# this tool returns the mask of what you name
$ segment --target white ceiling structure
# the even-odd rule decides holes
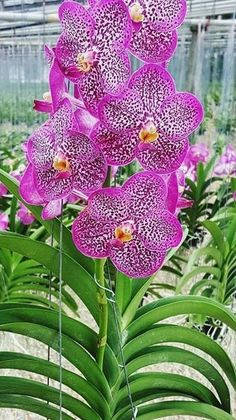
[[[60,30],[59,24],[56,20],[56,14],[58,6],[62,0],[0,0],[0,45],[12,45],[15,43],[23,44],[28,43],[42,43],[42,38],[47,42],[54,42]],[[207,38],[210,42],[214,42],[220,46],[225,46],[229,30],[233,24],[236,32],[236,0],[187,0],[188,6],[188,11],[184,28],[195,25],[210,23],[207,32]],[[192,35],[189,30],[189,37]],[[185,41],[188,42],[188,36]]]

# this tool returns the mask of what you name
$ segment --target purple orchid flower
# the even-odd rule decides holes
[[[31,212],[30,212],[28,208],[24,206],[24,204],[20,202],[20,208],[17,212],[16,214],[21,223],[25,225],[29,225],[32,224],[35,219],[35,218]]]
[[[63,32],[58,41],[55,52],[59,64],[64,74],[68,79],[77,84],[81,97],[89,111],[97,117],[97,105],[106,93],[117,94],[121,92],[127,84],[129,79],[131,70],[129,58],[126,49],[129,44],[131,36],[132,26],[127,7],[125,5],[122,0],[100,0],[91,10],[87,10],[81,5],[74,1],[64,1],[59,9],[59,17],[63,28]]]
[[[4,213],[0,212],[0,232],[1,230],[3,231],[7,230],[9,225],[9,220],[8,216]]]
[[[230,176],[236,174],[236,151],[235,147],[231,144],[228,144],[223,154],[216,165],[214,171],[216,175],[221,176]]]
[[[134,73],[130,80],[128,88],[119,96],[108,95],[99,103],[99,114],[100,122],[96,124],[91,134],[92,139],[101,147],[109,165],[126,165],[137,158],[144,169],[149,170],[155,170],[162,174],[173,172],[179,168],[185,158],[188,148],[188,137],[199,125],[203,117],[203,109],[196,97],[189,93],[176,92],[173,78],[161,65],[147,64]]]
[[[124,0],[125,4],[127,5],[132,23],[132,35],[129,48],[132,54],[144,62],[153,63],[161,63],[170,59],[176,50],[177,42],[177,34],[176,30],[183,22],[187,12],[186,0],[172,0],[171,2],[168,0]],[[98,0],[88,0],[92,8],[98,3]]]
[[[78,131],[76,121],[69,101],[65,99],[55,114],[37,130],[32,134],[27,143],[27,156],[29,164],[23,176],[20,187],[20,192],[22,197],[27,203],[36,204],[46,203],[67,198],[75,189],[86,193],[91,192],[101,187],[106,177],[107,167],[105,160],[100,150],[89,137],[83,134]]]
[[[167,250],[178,245],[182,237],[182,228],[177,218],[166,209],[167,189],[166,184],[162,177],[151,171],[136,174],[126,181],[122,187],[106,188],[97,191],[89,197],[87,208],[79,214],[73,225],[72,231],[73,239],[79,251],[93,258],[102,258],[109,257],[118,270],[131,277],[138,278],[148,276],[156,272],[162,266]]]
[[[194,202],[192,200],[188,200],[186,199],[182,196],[185,188],[185,177],[184,173],[180,170],[179,170],[174,173],[170,174],[170,175],[167,182],[168,189],[167,202],[167,207],[169,211],[175,214],[179,213],[181,209],[186,208],[192,207]]]
[[[8,190],[5,186],[5,185],[0,182],[0,197],[1,197],[7,194]]]
[[[206,144],[204,143],[197,143],[197,144],[190,146],[188,153],[185,159],[185,164],[190,167],[191,165],[197,167],[198,163],[201,162],[206,163],[209,157],[210,152]]]

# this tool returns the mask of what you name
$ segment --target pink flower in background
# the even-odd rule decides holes
[[[236,151],[235,147],[231,144],[228,144],[223,154],[217,163],[214,170],[215,174],[219,176],[228,176],[236,174]]]
[[[21,223],[25,225],[30,225],[35,219],[35,218],[32,213],[31,213],[27,207],[25,207],[20,201],[20,208],[17,212],[16,214]]]
[[[1,230],[3,231],[8,229],[9,224],[9,220],[8,216],[4,213],[0,212],[0,232]]]
[[[0,182],[0,197],[1,197],[7,194],[8,190],[5,186],[5,185]]]
[[[233,195],[233,200],[235,200],[236,202],[236,192],[234,192]]]
[[[204,143],[198,143],[194,145],[191,145],[188,152],[185,161],[187,164],[188,162],[190,167],[192,165],[196,167],[199,162],[201,162],[206,163],[209,157],[210,152],[206,144]]]
[[[186,208],[192,207],[194,202],[192,200],[188,200],[183,197],[183,193],[185,188],[185,178],[184,174],[180,169],[176,172],[171,174],[168,179],[167,182],[168,189],[167,202],[167,207],[169,211],[175,214],[178,214],[181,209]]]
[[[91,137],[101,148],[109,165],[127,165],[136,157],[145,170],[155,170],[161,174],[169,173],[178,169],[182,163],[188,149],[188,137],[199,125],[203,117],[203,110],[201,104],[193,94],[176,92],[173,78],[162,66],[151,64],[145,65],[132,75],[128,88],[119,96],[108,95],[99,103],[99,117],[101,122],[97,123],[91,133]]]
[[[67,78],[78,85],[80,94],[87,108],[92,114],[97,115],[97,104],[107,92],[114,94],[120,93],[128,82],[131,70],[129,58],[126,49],[130,42],[132,26],[127,7],[125,5],[122,0],[101,0],[91,10],[87,10],[81,5],[74,1],[64,1],[59,8],[59,17],[62,25],[63,31],[57,43],[55,53],[62,71]]]
[[[167,187],[164,179],[154,172],[142,172],[133,176],[124,183],[123,187],[105,188],[97,191],[89,197],[88,207],[80,213],[73,225],[72,231],[73,239],[79,251],[93,258],[101,258],[110,257],[117,269],[129,276],[137,278],[144,277],[152,274],[160,268],[169,249],[178,245],[182,238],[182,228],[176,217],[166,209]]]

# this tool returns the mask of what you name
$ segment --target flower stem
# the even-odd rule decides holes
[[[108,316],[108,308],[106,292],[104,288],[105,287],[104,266],[107,259],[95,259],[95,273],[97,284],[99,284],[98,288],[97,297],[99,305],[99,329],[98,342],[97,355],[96,359],[99,366],[102,371],[103,369],[103,365],[105,349],[107,341]]]
[[[111,166],[108,166],[108,169],[106,179],[104,182],[103,187],[110,187],[111,185]]]

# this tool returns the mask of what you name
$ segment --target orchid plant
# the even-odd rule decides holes
[[[181,210],[193,204],[183,196],[180,186],[183,182],[180,169],[189,149],[188,138],[199,126],[203,119],[203,108],[198,99],[189,92],[177,92],[174,80],[166,68],[177,46],[177,29],[183,21],[186,13],[186,0],[124,0],[91,0],[85,7],[73,0],[66,0],[60,5],[58,15],[63,30],[54,48],[46,47],[46,55],[49,65],[49,91],[34,103],[34,110],[48,114],[46,122],[33,133],[23,146],[28,165],[19,183],[1,170],[0,181],[23,205],[17,214],[28,223],[31,216],[37,219],[59,245],[47,244],[34,238],[10,232],[0,232],[1,246],[19,255],[37,261],[58,279],[59,309],[49,303],[47,308],[25,300],[9,301],[1,304],[0,330],[21,334],[38,340],[60,354],[60,364],[21,353],[0,352],[0,368],[17,369],[42,374],[48,378],[47,385],[34,380],[4,376],[0,377],[0,407],[15,407],[34,412],[51,419],[115,420],[154,419],[172,415],[197,415],[220,420],[232,419],[228,381],[235,386],[236,379],[232,363],[224,350],[206,336],[187,327],[160,322],[174,316],[199,314],[218,318],[236,330],[236,321],[231,312],[223,304],[201,296],[176,296],[159,300],[140,307],[143,297],[160,269],[181,245],[184,239],[183,227],[177,217]],[[81,299],[98,325],[96,331],[77,319],[62,312],[62,296],[65,283]],[[164,362],[177,363],[192,367],[210,381],[211,387],[187,376],[160,372],[139,372],[143,368]],[[63,210],[72,197],[83,198],[83,207],[69,229],[63,223]],[[118,166],[124,167],[137,159],[139,166],[138,171],[118,186],[112,174]],[[138,71],[132,74],[130,59],[131,54],[143,61]],[[187,344],[203,351],[202,357],[173,343]],[[74,367],[73,371],[61,365],[62,355]],[[220,369],[205,359],[207,355],[212,357]],[[60,389],[56,388],[51,380],[59,381]],[[155,402],[160,398],[164,398],[164,402]],[[26,218],[25,207],[30,211]],[[166,397],[175,397],[170,402]],[[3,225],[7,221],[1,216]]]

